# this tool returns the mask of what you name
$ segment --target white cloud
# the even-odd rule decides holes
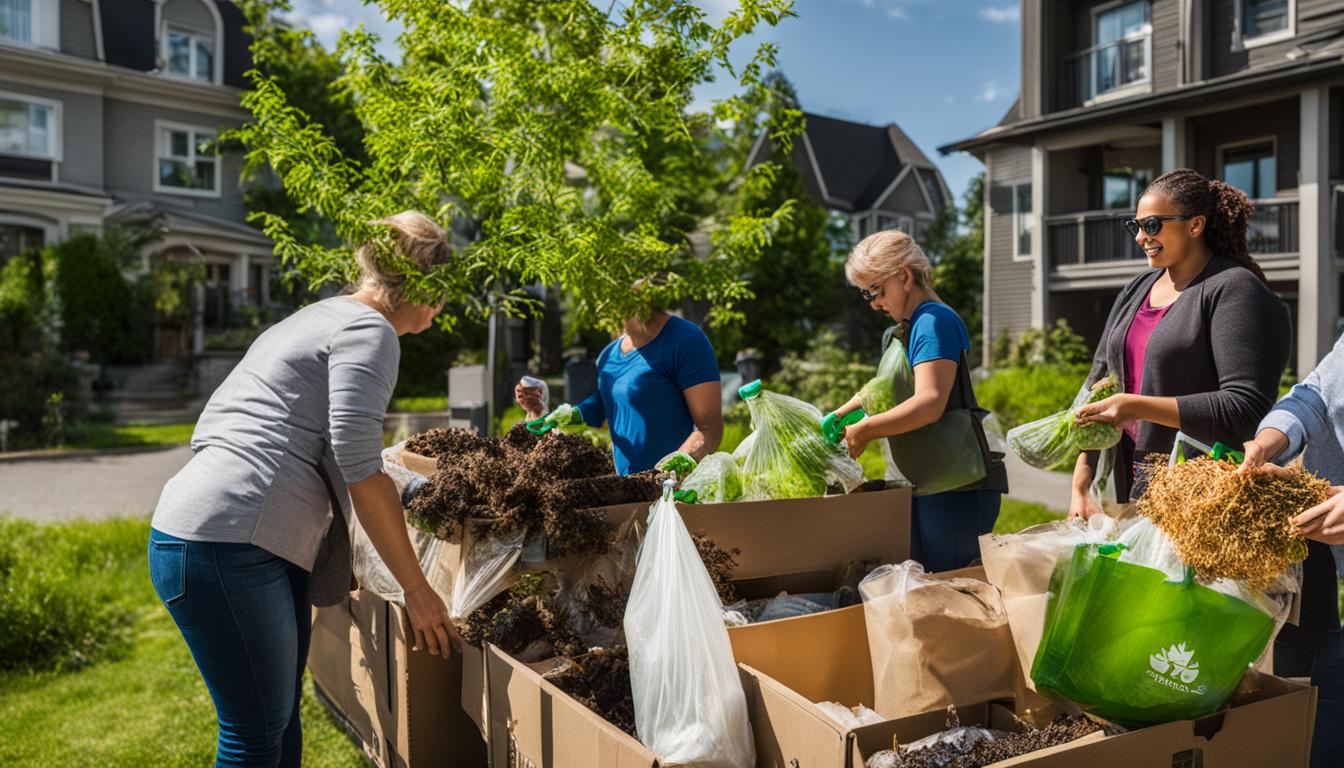
[[[339,14],[318,14],[307,19],[307,25],[326,46],[328,40],[333,44],[339,37],[341,31],[354,26],[354,22],[347,16]]]
[[[320,43],[329,50],[334,50],[342,32],[361,23],[370,31],[378,35],[380,40],[377,47],[380,53],[394,60],[399,60],[400,56],[396,40],[403,28],[400,23],[387,20],[379,7],[375,4],[366,5],[354,0],[292,0],[293,11],[289,16],[290,23],[310,28]]]
[[[900,6],[888,8],[887,15],[893,19],[905,20],[909,19],[908,13]]]
[[[731,12],[737,9],[739,5],[738,0],[695,0],[696,4],[707,14],[708,20],[716,24],[720,22]]]
[[[981,102],[987,103],[996,101],[1002,98],[1005,94],[1003,87],[998,84],[996,80],[992,79],[984,82],[976,99]]]
[[[1012,5],[1003,7],[991,6],[982,7],[979,11],[979,16],[985,20],[994,23],[1017,23],[1020,18],[1020,10],[1018,5]]]

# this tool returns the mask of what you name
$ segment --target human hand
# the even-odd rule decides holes
[[[1254,439],[1244,443],[1243,448],[1243,460],[1238,469],[1239,473],[1249,473],[1257,470],[1266,465],[1267,461],[1266,453],[1263,447]]]
[[[1080,425],[1095,423],[1118,425],[1134,420],[1132,412],[1132,408],[1134,401],[1133,396],[1125,393],[1119,393],[1093,403],[1084,404],[1077,409],[1075,416],[1076,423]]]
[[[514,394],[516,402],[524,409],[529,420],[540,418],[545,414],[547,404],[542,397],[542,391],[540,387],[525,387],[520,383],[515,386]]]
[[[413,632],[414,641],[413,650],[427,649],[430,654],[447,658],[451,653],[450,648],[461,649],[461,641],[457,631],[450,618],[444,602],[433,590],[427,581],[422,579],[419,583],[404,591],[405,611]]]
[[[851,457],[856,460],[862,455],[871,441],[866,428],[866,418],[854,424],[845,426],[841,434],[841,439],[845,444]]]
[[[1072,489],[1068,514],[1068,519],[1080,519],[1085,521],[1102,512],[1100,506],[1087,490],[1076,487]]]
[[[1328,544],[1344,544],[1344,487],[1336,486],[1328,490],[1328,497],[1326,501],[1297,515],[1293,521],[1306,538]]]

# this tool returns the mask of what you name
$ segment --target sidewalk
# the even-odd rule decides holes
[[[1070,500],[1071,486],[1071,475],[1063,473],[1037,469],[1026,464],[1010,451],[1005,458],[1005,465],[1008,473],[1009,489],[1008,497],[1018,500],[1041,504],[1051,509],[1061,512],[1067,511]]]
[[[192,454],[190,447],[184,445],[156,451],[83,453],[72,455],[0,462],[0,513],[46,522],[78,518],[101,519],[122,516],[146,516],[152,513],[164,483],[188,461]]]

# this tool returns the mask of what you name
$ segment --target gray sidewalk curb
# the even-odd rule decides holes
[[[83,449],[67,450],[53,449],[0,453],[0,464],[33,461],[86,459],[95,457],[147,453],[171,450],[185,444],[130,446],[106,449]]]

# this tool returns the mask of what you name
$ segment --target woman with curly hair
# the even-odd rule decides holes
[[[1290,349],[1291,329],[1287,307],[1267,286],[1265,274],[1248,252],[1247,229],[1252,207],[1244,192],[1185,167],[1155,178],[1139,200],[1136,217],[1124,223],[1152,267],[1123,288],[1113,306],[1094,357],[1088,384],[1114,373],[1122,386],[1122,393],[1079,408],[1077,422],[1121,425],[1124,434],[1116,450],[1113,482],[1118,500],[1124,502],[1141,495],[1142,478],[1135,473],[1136,462],[1151,454],[1169,454],[1178,430],[1208,444],[1239,445],[1254,437],[1257,425],[1274,403]],[[1083,452],[1076,461],[1069,516],[1088,517],[1100,510],[1089,492],[1099,465],[1097,452]]]

